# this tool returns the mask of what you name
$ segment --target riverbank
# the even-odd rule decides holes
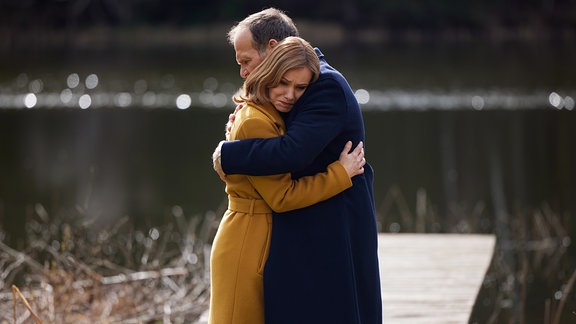
[[[226,33],[235,22],[230,22],[178,28],[166,26],[135,26],[125,27],[97,26],[88,28],[46,29],[20,29],[0,26],[0,53],[17,53],[21,51],[37,51],[61,49],[72,49],[83,50],[167,48],[203,47],[217,49],[228,46],[226,39]],[[337,47],[353,44],[357,46],[376,47],[391,44],[415,44],[483,41],[495,45],[506,43],[539,43],[572,44],[572,40],[576,38],[576,30],[568,28],[555,29],[538,26],[527,26],[508,28],[494,26],[481,30],[475,30],[460,28],[448,28],[431,31],[423,28],[389,29],[382,27],[347,28],[345,25],[336,23],[320,23],[309,21],[296,21],[302,37],[321,47]]]

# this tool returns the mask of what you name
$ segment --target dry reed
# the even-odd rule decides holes
[[[147,323],[194,323],[208,307],[209,297],[209,245],[218,222],[214,212],[186,218],[179,207],[174,207],[170,212],[172,220],[162,227],[152,227],[146,230],[138,230],[126,217],[106,228],[95,229],[80,215],[48,217],[38,212],[27,224],[27,248],[19,252],[0,241],[0,323]],[[43,206],[36,206],[36,210],[43,210]]]

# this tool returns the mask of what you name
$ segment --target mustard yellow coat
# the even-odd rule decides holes
[[[229,206],[222,219],[212,246],[211,259],[211,277],[210,324],[264,324],[263,271],[269,249],[272,226],[272,211],[283,212],[309,206],[332,197],[352,186],[352,182],[343,166],[337,161],[329,165],[326,172],[293,180],[290,174],[266,176],[226,175],[226,190],[229,200]],[[271,105],[260,106],[250,103],[238,112],[230,136],[231,141],[252,138],[268,138],[283,135],[285,131],[285,124],[277,110]]]

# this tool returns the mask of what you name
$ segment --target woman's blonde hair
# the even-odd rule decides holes
[[[320,73],[320,66],[318,57],[313,48],[308,42],[301,38],[297,37],[287,37],[276,45],[264,59],[248,76],[239,92],[232,99],[238,103],[250,101],[259,104],[263,104],[270,101],[268,89],[279,85],[283,76],[290,70],[303,67],[308,68],[312,73],[311,83],[316,81]]]

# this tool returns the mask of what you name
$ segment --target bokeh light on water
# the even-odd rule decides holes
[[[191,108],[223,108],[232,106],[231,98],[240,85],[227,82],[221,82],[214,77],[209,77],[195,86],[191,85],[188,89],[179,86],[177,78],[172,74],[167,74],[156,80],[138,79],[132,83],[125,80],[113,80],[106,82],[102,76],[96,73],[90,73],[85,76],[74,72],[66,75],[64,80],[55,80],[53,76],[48,76],[32,79],[27,73],[21,73],[11,82],[0,84],[0,109],[11,109],[32,108],[36,109],[57,108],[77,108],[84,109],[117,108],[125,109],[130,108],[178,109],[183,110]],[[47,88],[46,84],[53,85]]]
[[[75,73],[73,73],[69,75],[67,79],[67,84],[69,88],[74,88],[78,87],[80,80],[79,75]]]
[[[97,87],[98,86],[98,82],[99,80],[97,75],[95,74],[91,74],[86,77],[85,84],[87,89],[93,89]]]
[[[365,110],[387,111],[398,110],[418,111],[437,110],[466,110],[470,109],[479,111],[484,110],[514,110],[551,108],[573,110],[574,106],[573,92],[562,97],[555,92],[549,96],[546,90],[523,92],[503,89],[495,90],[486,90],[482,89],[474,90],[457,90],[444,92],[440,91],[420,90],[409,90],[394,89],[382,91],[361,89],[355,92],[358,101]]]
[[[561,110],[559,109],[573,110],[574,108],[574,101],[573,97],[569,96],[562,97],[561,95],[555,92],[551,92],[548,97],[549,102],[551,106],[555,108]]]
[[[105,84],[95,72],[83,77],[76,73],[70,73],[61,89],[46,89],[45,83],[53,84],[58,82],[37,78],[29,81],[29,75],[21,74],[10,84],[0,86],[4,90],[0,94],[0,109],[12,109],[74,108],[87,109],[110,108],[157,108],[185,110],[191,108],[220,109],[234,107],[231,98],[239,86],[229,83],[221,83],[214,77],[207,77],[200,87],[185,89],[177,86],[175,76],[171,74],[166,75],[160,79],[156,88],[152,88],[153,80],[138,79],[131,86],[123,88],[119,86],[120,82],[112,82]],[[455,110],[468,109],[477,111],[498,109],[513,110],[547,108],[573,110],[575,93],[545,90],[529,91],[508,90],[504,89],[492,90],[481,89],[471,90],[463,89],[450,91],[432,90],[374,89],[356,89],[355,95],[363,110],[387,111],[398,110],[414,110],[418,111],[435,110]]]
[[[28,93],[24,98],[24,106],[27,108],[33,108],[37,103],[37,99],[35,94],[32,93]]]
[[[192,101],[190,96],[186,94],[182,94],[178,96],[176,100],[176,105],[178,109],[188,109],[190,106]]]
[[[92,102],[91,96],[87,94],[83,94],[85,95],[80,96],[78,104],[81,109],[86,109],[90,107]]]

